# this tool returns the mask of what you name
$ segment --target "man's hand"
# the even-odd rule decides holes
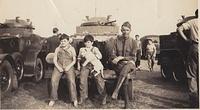
[[[57,68],[60,73],[64,71],[62,68],[58,67]]]
[[[68,66],[64,68],[64,71],[67,71],[65,72],[70,71],[68,70],[72,67]]]
[[[121,56],[119,56],[115,58],[112,62],[115,64],[117,64],[119,60],[121,60],[125,58]]]

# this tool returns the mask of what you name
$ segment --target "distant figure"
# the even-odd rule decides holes
[[[147,45],[146,48],[146,53],[148,61],[148,67],[150,72],[153,71],[153,67],[155,63],[156,51],[156,47],[151,39],[148,39]]]
[[[102,97],[101,104],[106,104],[107,93],[106,92],[105,86],[105,82],[103,78],[103,66],[100,60],[102,58],[102,54],[100,52],[98,48],[93,46],[94,41],[94,37],[91,35],[87,35],[84,37],[84,41],[85,47],[80,48],[79,54],[78,57],[78,70],[81,70],[80,75],[80,97],[79,104],[82,104],[88,97],[88,78],[89,74],[93,74],[92,75],[95,80],[97,87],[98,92]]]
[[[177,30],[185,41],[187,41],[190,45],[190,49],[188,50],[188,54],[186,64],[186,70],[188,85],[189,96],[190,106],[193,108],[199,108],[199,60],[198,45],[199,39],[198,30],[199,32],[198,25],[198,8],[195,13],[196,18],[190,20],[184,23],[180,26],[177,29]],[[190,34],[188,35],[190,36],[186,36],[184,33],[185,30],[188,30]]]
[[[61,34],[59,33],[59,29],[55,27],[54,29],[53,27],[53,36],[49,37],[47,40],[47,45],[49,53],[53,53],[58,46],[59,46],[60,42],[59,38]]]
[[[112,54],[111,62],[114,64],[115,68],[113,68],[116,72],[118,76],[118,80],[116,86],[112,95],[113,100],[114,99],[117,99],[119,91],[122,85],[123,85],[123,87],[125,98],[125,108],[129,108],[129,103],[128,86],[128,80],[127,78],[128,74],[133,73],[131,72],[135,70],[136,51],[137,51],[136,41],[132,38],[130,36],[131,28],[131,24],[128,22],[124,22],[121,28],[122,35],[116,36],[118,37],[114,40],[114,44]]]
[[[58,96],[57,91],[59,86],[59,82],[63,74],[64,74],[67,80],[67,86],[69,89],[69,93],[70,99],[75,107],[79,106],[78,105],[77,98],[77,93],[75,80],[74,65],[76,62],[76,53],[74,47],[71,46],[69,42],[69,36],[65,34],[62,34],[60,38],[60,44],[56,49],[54,55],[53,62],[55,66],[54,67],[54,68],[51,79],[52,90],[51,91],[51,99],[49,103],[49,106],[53,106],[54,105],[56,100],[58,100]]]
[[[137,47],[136,60],[135,64],[136,66],[136,70],[140,70],[140,62],[142,54],[141,42],[139,37],[141,36],[137,35],[135,36]]]

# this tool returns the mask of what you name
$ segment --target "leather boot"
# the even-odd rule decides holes
[[[119,76],[119,78],[115,89],[112,95],[113,100],[114,99],[117,99],[119,91],[121,87],[123,82],[124,82],[125,78],[124,76]]]
[[[127,109],[130,108],[129,101],[128,89],[128,85],[126,83],[124,86],[123,84],[124,97],[125,107],[123,108]]]

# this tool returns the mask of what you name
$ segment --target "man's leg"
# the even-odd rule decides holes
[[[188,84],[189,94],[188,92],[190,99],[190,103],[191,107],[195,108],[199,107],[199,89],[198,84],[199,86],[198,82],[199,76],[198,70],[199,72],[199,67],[198,63],[199,65],[198,54],[198,48],[195,47],[190,49],[187,62],[186,71],[188,79]]]
[[[117,84],[115,89],[112,95],[113,100],[114,99],[117,99],[119,90],[120,90],[121,86],[128,74],[129,73],[135,69],[135,65],[132,63],[130,62],[125,65],[124,66],[119,74],[119,76]]]
[[[106,99],[107,95],[105,86],[105,82],[101,75],[102,74],[99,74],[93,78],[95,78],[95,81],[97,86],[98,92],[102,97],[102,104],[106,104]]]
[[[129,108],[129,100],[128,87],[128,79],[126,78],[123,84],[124,98],[125,104],[125,108]]]
[[[57,91],[58,89],[59,81],[62,75],[63,74],[59,72],[55,66],[54,68],[51,79],[51,84],[52,88],[51,93],[51,98],[50,96],[51,100],[49,103],[49,106],[53,106],[55,102],[56,99],[57,101],[58,97]]]
[[[79,104],[82,104],[85,99],[88,98],[88,77],[90,70],[86,67],[82,67],[80,75],[80,86],[79,84],[80,90],[80,99]]]
[[[189,96],[190,106],[193,108],[198,108],[199,104],[197,103],[199,102],[198,95],[197,90],[198,92],[197,88],[198,90],[197,84],[198,86],[197,81],[195,78],[188,78],[188,86],[189,92],[188,90],[189,94],[188,92]]]
[[[147,54],[148,66],[148,67],[151,72],[151,63],[152,65],[151,59],[151,55],[149,54]]]
[[[72,68],[67,72],[65,72],[66,80],[67,78],[67,83],[69,90],[69,95],[71,100],[74,104],[75,108],[77,105],[77,93],[75,79],[75,74],[73,70],[73,68]]]
[[[153,68],[155,63],[155,58],[152,54],[151,61],[151,69],[153,72]]]

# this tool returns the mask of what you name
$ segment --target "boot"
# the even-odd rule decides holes
[[[117,99],[119,91],[121,87],[123,82],[124,82],[125,78],[124,76],[119,76],[119,78],[115,89],[112,95],[113,100],[114,99]]]
[[[128,89],[128,85],[123,85],[124,93],[124,97],[125,107],[123,108],[127,109],[130,108],[129,101]]]
[[[102,102],[101,104],[104,105],[106,104],[107,98],[107,94],[103,97]]]

